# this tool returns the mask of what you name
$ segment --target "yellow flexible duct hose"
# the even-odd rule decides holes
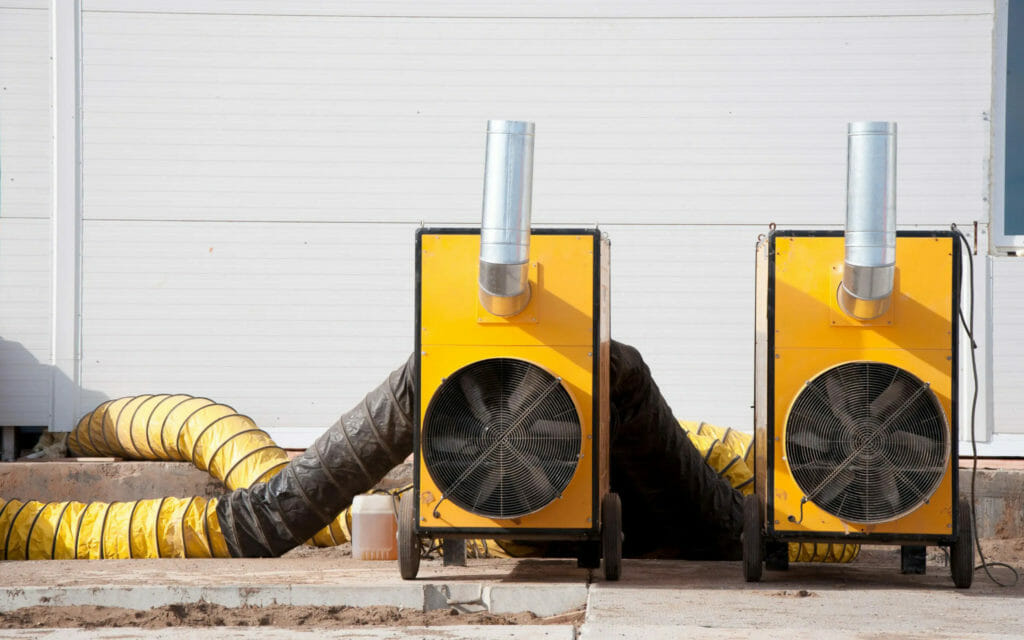
[[[0,534],[4,559],[73,559],[186,557],[190,558],[231,557],[216,517],[217,498],[169,498],[107,503],[0,501]],[[69,449],[80,455],[118,457],[147,460],[188,461],[224,483],[229,490],[244,488],[271,478],[288,464],[288,456],[251,419],[209,399],[165,394],[128,397],[105,402],[81,419],[68,438]],[[349,539],[348,509],[308,542],[320,546],[334,546]]]
[[[145,460],[187,461],[224,483],[229,490],[247,487],[270,478],[288,464],[287,453],[275,444],[268,434],[257,427],[251,418],[237,413],[231,407],[206,399],[183,395],[146,395],[123,398],[105,402],[81,419],[68,438],[68,447],[81,455],[108,456]]]
[[[719,427],[701,422],[680,420],[680,426],[704,457],[704,461],[730,482],[732,486],[744,495],[752,494],[754,490],[753,455],[753,435],[736,431],[730,428]],[[789,543],[788,548],[788,557],[790,562],[851,562],[859,555],[860,545],[852,544],[841,544]]]
[[[71,450],[88,455],[104,455],[147,460],[187,461],[221,481],[231,491],[269,480],[289,463],[288,455],[250,417],[237,413],[233,408],[207,399],[180,394],[174,395],[162,394],[127,397],[103,403],[81,419],[69,437],[68,444]],[[348,540],[350,515],[347,509],[306,543],[318,546],[335,546]]]
[[[230,557],[216,517],[216,499],[194,498],[169,498],[110,503],[94,502],[86,504],[75,502],[0,501],[0,533],[3,537],[3,560],[135,558],[193,558]]]

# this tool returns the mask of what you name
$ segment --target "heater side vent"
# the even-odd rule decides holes
[[[536,365],[512,358],[492,358],[469,364],[444,380],[431,400],[424,417],[421,446],[425,466],[447,500],[468,511],[482,516],[505,519],[520,517],[539,510],[559,497],[575,474],[581,449],[582,425],[577,409],[561,380]]]
[[[917,508],[935,492],[946,472],[950,446],[949,430],[942,407],[929,385],[903,369],[880,362],[849,362],[829,369],[806,384],[793,403],[786,423],[785,450],[793,477],[807,499],[834,516],[854,523],[876,523],[895,519]]]

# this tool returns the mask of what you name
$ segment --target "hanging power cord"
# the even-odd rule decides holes
[[[990,562],[986,560],[980,542],[977,525],[976,488],[976,481],[978,458],[975,425],[975,421],[978,396],[978,374],[976,356],[977,344],[974,338],[974,273],[973,250],[965,236],[956,225],[952,224],[951,229],[959,238],[963,244],[969,261],[969,321],[965,319],[962,302],[958,309],[960,320],[969,339],[973,379],[973,393],[970,418],[970,428],[972,451],[972,463],[970,497],[972,513],[971,525],[975,544],[981,563],[974,570],[983,569],[990,580],[999,586],[1006,587],[1014,586],[1018,582],[1019,576],[1016,570],[1008,564],[1000,562]],[[994,576],[990,570],[995,567],[1002,567],[1009,570],[1013,576],[1013,582],[1003,583]]]

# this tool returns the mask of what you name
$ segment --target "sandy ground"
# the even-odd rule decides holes
[[[34,606],[0,614],[0,628],[21,628],[32,629],[73,627],[86,629],[130,627],[152,629],[180,626],[198,627],[245,626],[268,626],[280,628],[339,628],[365,626],[412,626],[578,624],[583,623],[584,611],[578,611],[547,618],[540,618],[529,613],[495,615],[488,613],[460,613],[456,608],[426,612],[385,606],[377,606],[361,608],[347,607],[279,606],[229,608],[214,604],[200,602],[187,604],[165,606],[142,611],[110,607],[92,607],[74,606],[60,607]]]

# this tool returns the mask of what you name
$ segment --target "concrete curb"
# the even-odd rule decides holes
[[[812,630],[793,628],[774,628],[770,629],[733,627],[669,626],[644,625],[639,627],[634,625],[598,624],[585,623],[580,630],[579,637],[588,640],[620,640],[624,638],[642,638],[646,640],[675,640],[682,637],[691,640],[808,640],[818,640],[822,638],[841,637],[847,640],[878,640],[882,638],[927,638],[931,640],[964,640],[965,636],[961,634],[892,634],[875,631],[862,631],[836,630],[826,626],[819,630]],[[967,636],[971,640],[1016,640],[1018,635],[984,633]]]
[[[0,612],[36,605],[59,606],[108,606],[142,610],[174,604],[203,601],[228,607],[280,605],[303,606],[339,606],[362,607],[378,605],[399,607],[425,611],[456,607],[467,612],[486,611],[497,614],[505,613],[530,612],[542,618],[583,608],[587,600],[587,586],[582,584],[544,585],[485,585],[481,583],[411,583],[406,584],[346,586],[340,585],[196,586],[173,585],[133,586],[16,587],[0,588]]]

